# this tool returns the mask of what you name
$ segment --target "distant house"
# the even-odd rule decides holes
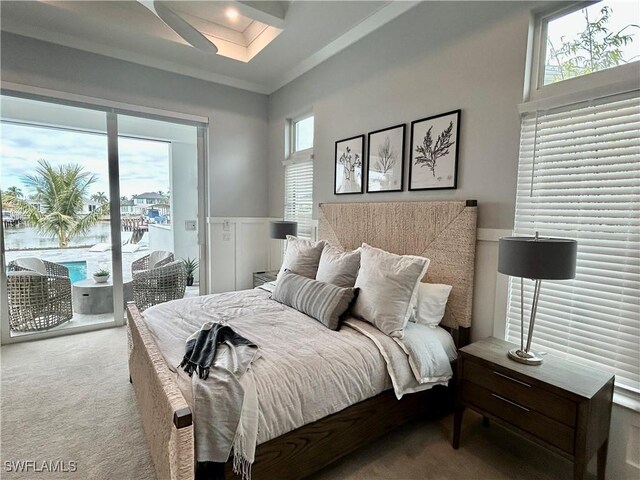
[[[165,196],[155,192],[146,192],[141,194],[132,196],[133,201],[135,205],[148,206],[159,203],[162,203],[166,198]]]
[[[141,215],[143,207],[136,205],[133,200],[128,200],[124,201],[121,201],[120,207],[121,215]]]
[[[83,210],[82,214],[88,214],[92,212],[98,208],[100,204],[97,202],[91,201],[87,201],[84,203]]]
[[[165,216],[169,215],[170,213],[170,205],[165,203],[159,203],[155,204],[148,208],[158,210],[159,214]]]

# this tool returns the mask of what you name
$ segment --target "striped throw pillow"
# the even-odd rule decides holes
[[[279,278],[271,298],[278,302],[289,306],[317,320],[331,330],[337,330],[342,315],[346,312],[357,293],[357,288],[344,288],[311,279],[286,270]]]

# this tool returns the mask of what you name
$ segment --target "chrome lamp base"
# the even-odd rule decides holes
[[[530,351],[529,352],[519,349],[513,349],[508,351],[508,357],[513,360],[524,364],[531,365],[540,365],[543,361],[542,357]]]

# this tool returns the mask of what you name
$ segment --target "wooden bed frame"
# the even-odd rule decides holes
[[[432,282],[454,285],[442,325],[451,332],[459,348],[469,343],[475,255],[477,205],[475,201],[459,202],[413,202],[334,204],[322,205],[318,236],[347,249],[357,248],[362,241],[399,254],[419,254],[432,260],[425,280]],[[298,479],[307,476],[403,424],[421,418],[438,416],[452,409],[454,396],[451,387],[438,386],[422,392],[406,395],[399,401],[390,390],[257,446],[252,472],[254,480],[263,478]],[[175,376],[164,360],[140,312],[131,302],[127,307],[129,342],[129,367],[145,433],[158,478],[162,480],[193,480],[195,474],[194,437],[191,411],[176,382]],[[225,478],[235,478],[229,461],[225,466]]]

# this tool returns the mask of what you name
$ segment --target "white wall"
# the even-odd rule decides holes
[[[198,221],[197,170],[197,145],[193,143],[171,142],[171,209],[171,224],[173,231],[173,241],[176,258],[199,258],[199,251],[197,230],[186,230],[185,221]]]
[[[253,288],[253,272],[273,270],[277,269],[281,266],[282,241],[269,238],[269,224],[270,218],[228,217],[209,217],[207,221],[207,240],[211,253],[208,283],[208,293],[216,293]]]
[[[174,237],[172,227],[167,225],[161,225],[149,224],[149,230],[148,234],[149,238],[149,251],[153,251],[160,250],[174,252]]]

